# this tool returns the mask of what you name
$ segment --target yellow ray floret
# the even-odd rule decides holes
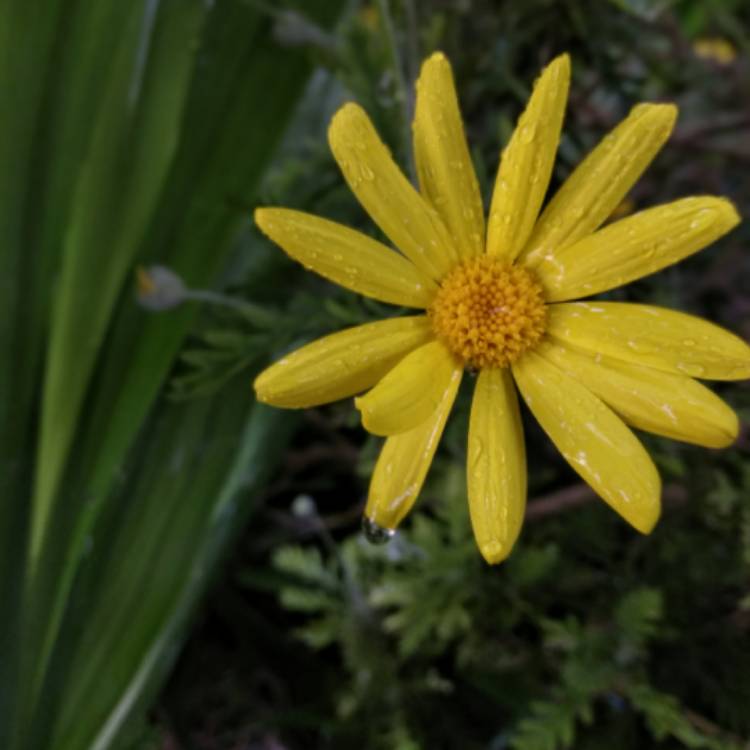
[[[421,489],[457,393],[461,380],[462,371],[458,368],[453,374],[445,389],[439,406],[426,421],[409,431],[387,438],[377,462],[371,482],[364,516],[377,526],[386,529],[395,529],[412,507]]]
[[[479,186],[468,150],[450,65],[442,53],[435,53],[424,63],[417,85],[416,107],[414,123],[414,153],[421,193],[439,213],[451,235],[455,250],[462,258],[480,254],[484,251],[484,214]]]
[[[499,563],[510,554],[522,526],[526,501],[526,465],[523,432],[515,389],[508,369],[483,370],[478,377],[471,410],[468,446],[467,467],[468,496],[472,524],[477,544],[484,558],[491,564]]]
[[[427,420],[436,410],[442,401],[446,389],[462,366],[440,341],[432,341],[418,348],[405,357],[367,394],[354,400],[356,407],[361,411],[363,426],[371,433],[384,436],[406,432]]]
[[[495,184],[489,216],[487,253],[511,262],[516,258],[528,240],[538,216],[549,182],[559,141],[567,98],[570,76],[570,61],[568,55],[561,55],[544,70],[536,84],[528,104],[502,156]]]
[[[610,406],[629,424],[640,429],[674,439],[714,448],[726,447],[736,439],[738,432],[738,419],[733,410],[711,391],[691,378],[637,365],[600,354],[578,350],[554,343],[544,342],[536,349],[540,354],[583,385]]]
[[[705,247],[737,225],[739,217],[733,205],[725,199],[706,196],[685,198],[666,205],[648,209],[610,225],[564,248],[550,252],[534,269],[545,287],[547,301],[562,301],[587,296],[618,287],[670,265]]]
[[[551,305],[548,309],[548,334],[562,342],[637,364],[708,380],[738,380],[750,377],[750,347],[737,336],[703,319],[664,308],[647,305],[595,301]]]
[[[332,120],[329,130],[329,144],[338,164],[349,186],[367,212],[400,251],[427,275],[434,279],[440,279],[459,258],[446,229],[434,208],[416,191],[396,165],[386,147],[381,141],[365,112],[356,104],[347,104],[339,110]]]
[[[432,338],[432,332],[426,316],[414,316],[380,321],[363,325],[324,337],[289,354],[261,373],[256,379],[254,385],[258,399],[263,402],[287,408],[304,408],[345,398],[362,392],[373,386],[405,355]]]
[[[653,462],[639,441],[620,419],[599,399],[583,386],[532,351],[513,366],[513,373],[523,397],[532,412],[566,460],[609,505],[641,533],[650,533],[660,513],[660,479]]]
[[[627,118],[598,145],[573,172],[543,211],[523,252],[525,265],[535,267],[551,252],[562,249],[594,231],[608,218],[656,155],[670,134],[677,116],[677,109],[672,105],[641,104],[635,107]]]
[[[437,290],[436,284],[404,257],[365,235],[331,221],[297,211],[275,208],[262,208],[255,211],[255,222],[266,235],[307,268],[344,287],[381,301],[411,307],[426,308]]]

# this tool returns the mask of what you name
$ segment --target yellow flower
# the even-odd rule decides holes
[[[701,58],[722,65],[729,65],[736,59],[737,55],[736,49],[728,40],[717,37],[709,37],[696,39],[693,44],[693,50],[696,55]]]
[[[544,70],[501,160],[486,228],[481,198],[464,133],[449,62],[439,53],[425,61],[417,87],[414,141],[419,191],[402,175],[362,108],[348,103],[334,117],[329,130],[330,146],[348,184],[370,216],[400,252],[339,224],[292,210],[262,207],[254,214],[260,229],[296,260],[330,280],[375,299],[421,310],[420,314],[374,322],[327,336],[285,357],[260,374],[254,384],[259,400],[282,407],[304,408],[367,392],[355,400],[367,430],[387,437],[372,479],[364,518],[386,536],[407,514],[421,489],[465,370],[478,370],[470,418],[467,473],[470,514],[479,550],[490,564],[508,556],[521,528],[526,500],[525,450],[515,384],[538,421],[569,463],[602,498],[640,532],[649,533],[660,513],[660,480],[651,458],[627,425],[710,448],[729,445],[737,435],[737,417],[727,405],[693,378],[728,380],[750,377],[750,349],[741,339],[701,319],[654,306],[611,302],[572,302],[648,275],[701,249],[736,225],[739,217],[729,201],[709,196],[686,198],[646,210],[600,229],[665,142],[676,118],[674,105],[640,104],[581,163],[540,214],[560,135],[570,76],[569,58],[563,54]]]

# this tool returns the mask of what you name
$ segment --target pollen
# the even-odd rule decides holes
[[[429,314],[435,333],[466,366],[477,369],[506,367],[515,361],[527,350],[535,346],[544,335],[546,323],[546,310],[542,287],[532,273],[524,268],[509,265],[493,257],[485,255],[468,260],[456,267],[444,278],[429,310]]]

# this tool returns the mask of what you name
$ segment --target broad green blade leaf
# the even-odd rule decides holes
[[[193,284],[207,285],[220,267],[235,233],[249,213],[255,186],[283,130],[279,125],[290,117],[310,68],[304,52],[281,49],[270,36],[268,20],[259,19],[258,13],[241,0],[227,0],[209,14],[198,56],[201,62],[192,82],[183,119],[182,138],[160,204],[142,248],[143,260],[169,264]],[[86,501],[81,511],[76,501],[60,506],[54,528],[72,529],[73,541],[60,552],[67,558],[49,562],[49,568],[57,571],[63,564],[62,591],[66,589],[92,524],[129,446],[153,402],[194,316],[193,308],[153,316],[137,308],[128,294],[121,304],[101,358],[107,365],[95,385],[95,400],[88,412],[72,471],[86,480]],[[336,14],[337,3],[316,3],[320,19],[327,22]],[[267,84],[272,78],[276,84],[270,91]],[[263,107],[256,106],[262,97]]]
[[[3,669],[0,684],[0,747],[10,747],[14,739],[15,717],[19,715],[21,692],[18,684],[20,651],[18,644],[23,632],[21,599],[23,594],[25,543],[30,503],[34,431],[34,407],[40,363],[40,331],[47,322],[33,304],[42,259],[34,252],[33,241],[37,221],[33,209],[45,163],[35,158],[35,145],[44,113],[45,88],[64,3],[58,0],[6,0],[0,4],[0,118],[3,127],[0,142],[0,360],[4,364],[0,368],[0,613],[0,663]]]
[[[199,0],[140,4],[141,13],[132,14],[120,35],[110,78],[106,82],[106,94],[96,115],[96,124],[71,208],[63,250],[63,259],[54,307],[45,377],[39,449],[37,459],[31,545],[32,566],[37,570],[56,491],[89,379],[111,312],[155,205],[177,142],[185,94],[192,70],[193,52],[190,44],[201,25],[204,9]],[[44,628],[37,643],[35,628],[30,633],[30,652],[35,662],[29,696],[32,701],[46,665],[59,614],[55,607],[33,619],[34,625]],[[60,600],[49,578],[39,577],[33,582],[35,598],[45,606]],[[64,550],[65,530],[54,527],[53,545],[45,553],[53,577],[59,575],[59,566],[51,555],[58,544]]]
[[[150,220],[178,142],[183,106],[192,68],[194,49],[192,43],[204,17],[201,0],[166,0],[161,3],[145,3],[142,14],[133,16],[121,34],[114,67],[101,108],[96,117],[96,129],[76,190],[63,251],[63,261],[53,316],[45,380],[32,529],[32,559],[37,558],[46,531],[54,496],[74,434],[79,411],[115,301]]]
[[[112,681],[109,692],[73,663],[79,636],[91,647],[101,636],[110,659],[118,656],[118,639],[105,634],[114,607],[109,602],[101,618],[89,621],[88,603],[137,580],[139,589],[151,580],[126,554],[153,531],[147,524],[119,547],[120,528],[107,526],[108,519],[133,503],[132,492],[148,496],[155,511],[173,489],[151,493],[149,476],[122,479],[122,469],[151,444],[142,428],[193,319],[194,308],[152,317],[136,307],[129,292],[130,275],[137,258],[169,264],[193,285],[207,286],[220,268],[236,231],[249,214],[253,191],[295,106],[311,66],[306,50],[280,48],[269,33],[270,21],[243,0],[207,4],[201,0],[103,0],[93,9],[75,0],[60,2],[64,23],[44,22],[38,32],[47,46],[27,108],[16,113],[19,133],[38,133],[37,143],[19,138],[35,168],[27,177],[29,202],[15,201],[20,218],[0,215],[17,241],[0,258],[10,280],[23,260],[38,278],[26,290],[36,304],[28,322],[21,317],[29,300],[18,293],[8,296],[6,308],[16,316],[7,358],[31,364],[18,379],[28,395],[17,410],[27,433],[9,430],[2,462],[21,456],[27,463],[7,495],[19,500],[17,518],[2,513],[0,531],[8,537],[6,577],[0,573],[0,601],[12,612],[22,611],[27,627],[9,617],[0,626],[0,653],[23,654],[23,685],[13,686],[13,662],[5,659],[0,697],[0,740],[7,726],[8,749],[68,746],[68,739],[49,746],[55,715],[65,728],[65,701],[79,695],[73,740],[105,747],[128,710],[154,678],[144,664],[160,662],[169,647],[169,623],[182,623],[200,587],[187,588],[184,599],[170,601],[157,617],[134,595],[128,619],[145,618],[137,640],[121,657],[123,682]],[[221,534],[206,515],[174,540],[180,562],[168,571],[176,591],[188,567],[184,555],[221,542]],[[216,460],[195,463],[196,475],[184,492],[200,494],[200,504],[214,502],[236,442],[228,440]],[[27,587],[25,609],[21,609],[21,564],[32,483],[35,489],[32,532],[34,576]],[[174,428],[162,450],[190,449],[190,440],[210,440],[211,430],[199,420],[195,433]],[[59,7],[31,2],[28,15],[7,12],[8,29],[16,23],[30,27]],[[82,574],[93,540],[98,549],[123,550],[111,565]],[[0,185],[10,193],[13,169],[23,178],[22,161],[9,151],[7,163],[0,163]],[[337,14],[339,3],[317,1],[304,10],[325,24]],[[33,81],[31,55],[23,71],[2,69],[0,77]],[[39,433],[35,409],[45,346],[44,395]],[[37,250],[33,265],[23,258],[29,248]],[[4,397],[16,386],[2,380]],[[233,426],[236,440],[242,420]]]
[[[70,750],[108,747],[132,709],[141,705],[141,692],[172,660],[183,627],[207,581],[207,575],[227,541],[243,525],[253,507],[253,497],[278,462],[295,420],[279,411],[260,406],[249,407],[253,399],[244,376],[228,391],[211,400],[167,408],[140,452],[139,462],[128,474],[133,477],[117,495],[123,506],[116,510],[111,545],[87,562],[96,578],[84,633],[67,665],[64,695],[51,746]],[[102,527],[114,522],[110,514]]]

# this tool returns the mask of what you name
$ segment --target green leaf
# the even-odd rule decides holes
[[[128,715],[139,709],[175,656],[175,646],[228,541],[242,528],[254,507],[254,496],[274,469],[293,427],[284,413],[261,406],[250,407],[251,395],[241,380],[217,399],[165,408],[141,448],[128,480],[118,493],[120,501],[101,522],[99,530],[107,541],[85,563],[83,574],[91,577],[73,594],[86,602],[87,617],[83,633],[74,640],[73,656],[57,654],[67,662],[64,691],[49,746],[72,750],[110,747]],[[68,626],[76,623],[76,612],[68,612]],[[54,681],[48,683],[48,693],[56,693]]]
[[[644,587],[629,592],[621,599],[615,610],[614,617],[617,624],[628,638],[638,641],[647,640],[655,635],[663,615],[663,599],[660,591],[654,588]]]
[[[657,741],[662,741],[670,737],[677,739],[684,747],[693,748],[727,748],[731,746],[723,743],[718,739],[704,734],[693,726],[689,719],[685,716],[678,700],[673,696],[659,691],[647,684],[639,684],[630,687],[627,693],[634,706],[643,714],[650,731]]]
[[[74,435],[81,404],[117,297],[146,231],[178,143],[183,108],[190,78],[195,50],[192,43],[204,18],[201,0],[167,0],[158,5],[158,13],[148,4],[127,19],[114,54],[116,61],[96,121],[93,138],[78,182],[66,232],[62,265],[52,320],[44,386],[32,534],[32,559],[37,559],[49,521],[53,499]],[[136,12],[141,3],[132,3]]]
[[[144,428],[165,414],[157,398],[196,315],[196,305],[155,317],[136,307],[130,291],[133,264],[159,258],[195,285],[208,287],[225,261],[265,169],[312,66],[304,51],[280,49],[269,33],[270,20],[242,0],[208,4],[201,0],[103,0],[92,5],[78,0],[9,0],[0,4],[0,76],[4,133],[0,156],[0,354],[14,366],[1,368],[0,387],[0,605],[6,614],[0,622],[0,747],[19,750],[44,746],[52,732],[68,734],[71,703],[78,701],[71,743],[108,743],[123,719],[159,678],[155,666],[171,653],[175,632],[168,623],[183,622],[201,587],[192,585],[181,598],[154,602],[142,595],[143,586],[160,584],[129,551],[153,545],[152,528],[132,520],[122,528],[111,520],[135,505],[163,531],[168,520],[151,513],[180,511],[180,501],[147,466],[144,450],[199,451],[192,483],[183,490],[205,514],[185,516],[191,534],[176,538],[164,571],[176,595],[191,572],[186,557],[224,536],[205,509],[215,502],[223,474],[231,463],[251,392],[249,379],[232,388],[244,406],[225,405],[233,432],[215,456],[208,402],[167,412],[192,415],[183,425],[176,415],[160,433],[165,445],[155,446]],[[118,665],[104,690],[78,649],[83,642],[93,663]],[[317,1],[309,9],[324,25],[335,17],[340,3]],[[33,579],[25,570],[29,529]],[[129,595],[130,610],[124,620],[120,606]],[[119,633],[110,630],[119,615]]]
[[[551,575],[559,563],[559,548],[554,544],[548,544],[542,547],[533,547],[521,546],[511,557],[508,562],[508,572],[521,589],[533,586]]]
[[[190,45],[202,22],[203,10],[200,0],[167,0],[156,7],[135,2],[114,50],[115,60],[95,122],[92,138],[77,184],[62,248],[62,265],[53,308],[42,401],[41,426],[35,476],[35,489],[31,531],[31,556],[32,576],[37,572],[56,493],[79,419],[79,412],[116,299],[154,209],[176,146],[185,95],[192,71],[193,51]],[[68,586],[72,570],[64,568],[59,594],[48,617],[49,626],[36,656],[35,678],[41,680],[59,619],[61,598]],[[37,597],[46,602],[46,583],[34,582]],[[56,526],[53,544],[65,544],[65,537]]]
[[[531,715],[521,721],[510,742],[510,746],[516,750],[556,750],[570,747],[575,739],[576,709],[563,701],[537,702],[532,705]]]

